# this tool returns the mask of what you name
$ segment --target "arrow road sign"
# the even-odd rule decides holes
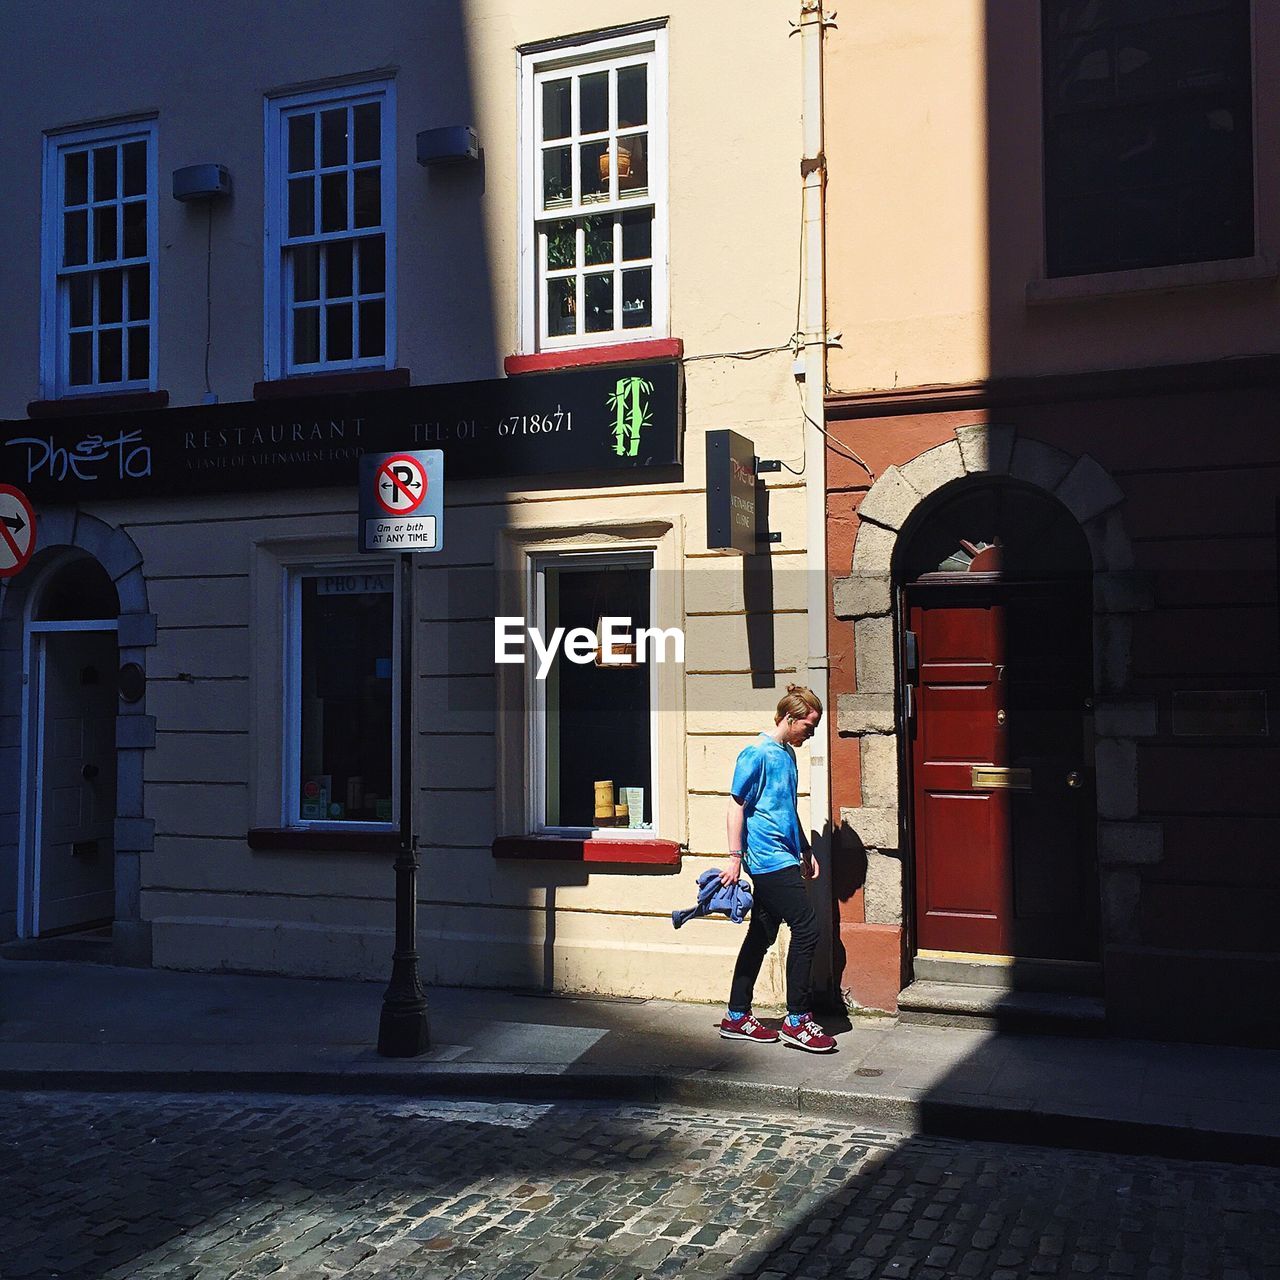
[[[29,561],[34,550],[35,536],[35,514],[32,505],[21,491],[7,484],[0,484],[0,579],[12,577],[21,572]]]

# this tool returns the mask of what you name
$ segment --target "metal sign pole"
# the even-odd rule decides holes
[[[399,558],[401,608],[400,751],[400,844],[394,866],[396,889],[396,930],[392,975],[383,1000],[377,1050],[384,1057],[414,1057],[430,1047],[426,996],[419,977],[416,943],[416,883],[418,866],[417,839],[413,811],[414,774],[413,769],[413,712],[414,690],[413,644],[414,621],[413,594],[413,553],[402,552]]]

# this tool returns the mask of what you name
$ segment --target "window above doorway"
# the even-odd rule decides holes
[[[44,393],[49,398],[155,390],[156,219],[156,125],[153,119],[59,134],[45,139],[41,375]]]
[[[1078,0],[1042,0],[1046,262],[1049,278],[1246,258],[1255,253],[1250,8],[1247,0],[1189,0],[1157,5],[1145,0],[1119,0],[1105,6]]]

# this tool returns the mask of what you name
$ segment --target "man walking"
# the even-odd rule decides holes
[[[823,706],[811,689],[792,684],[777,705],[774,730],[762,732],[737,758],[727,815],[730,866],[720,874],[725,885],[737,882],[744,865],[752,880],[754,901],[748,929],[735,966],[727,1013],[720,1025],[720,1036],[762,1042],[781,1041],[794,1048],[821,1053],[835,1051],[837,1042],[812,1020],[810,1009],[812,963],[818,940],[817,922],[803,882],[820,874],[797,815],[798,774],[795,749],[813,736],[822,718]],[[785,920],[791,935],[786,974],[788,1015],[778,1034],[764,1027],[751,1015],[753,991],[764,957]]]

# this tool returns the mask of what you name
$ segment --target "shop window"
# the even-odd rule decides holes
[[[526,352],[666,336],[666,32],[660,28],[525,51],[522,58],[523,189],[522,264],[522,340]]]
[[[155,122],[151,121],[63,134],[46,140],[44,174],[44,218],[42,380],[46,395],[61,396],[155,389],[156,220]]]
[[[397,822],[398,794],[397,724],[399,703],[396,646],[395,574],[392,565],[362,565],[296,569],[289,577],[287,628],[284,825],[389,828]]]
[[[394,300],[394,98],[390,81],[269,100],[267,117],[266,366],[268,378],[325,371],[385,368],[393,362],[395,317]]]
[[[1175,4],[1155,4],[1148,0],[1120,0],[1104,5],[1082,0],[1043,0],[1043,56],[1047,270],[1051,277],[1244,257],[1254,254],[1250,23],[1249,0],[1180,0]]]
[[[655,724],[657,640],[639,636],[653,620],[653,553],[536,555],[532,560],[531,622],[547,640],[561,627],[564,641],[578,628],[595,638],[589,647],[580,633],[580,653],[591,647],[585,661],[574,661],[562,642],[544,678],[531,680],[530,751],[534,832],[653,832],[655,828]],[[627,623],[606,631],[605,618],[622,618]],[[673,658],[669,646],[661,651],[664,659]]]

